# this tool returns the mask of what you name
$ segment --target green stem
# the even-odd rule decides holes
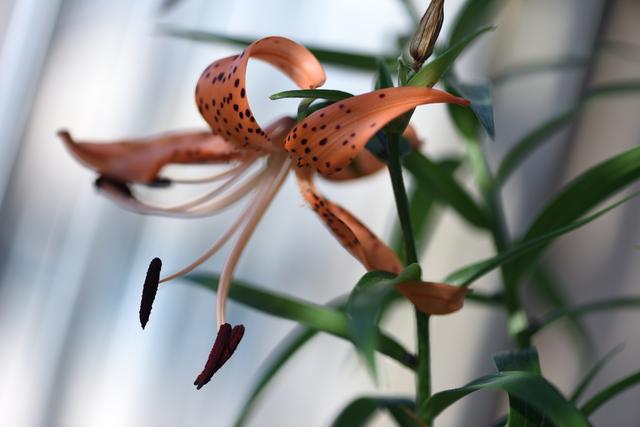
[[[499,192],[499,188],[488,165],[485,154],[479,141],[470,139],[467,143],[468,154],[478,186],[483,196],[490,221],[490,229],[496,251],[500,253],[510,248],[511,243],[504,215],[504,210]],[[509,263],[501,266],[501,273],[504,289],[504,301],[508,316],[508,328],[516,343],[519,348],[525,348],[530,346],[530,336],[526,333],[528,326],[527,318],[522,309],[517,290],[518,286],[511,273]]]
[[[389,169],[399,220],[401,226],[407,263],[410,264],[418,262],[416,246],[410,214],[409,203],[402,173],[402,168],[399,147],[399,134],[388,134],[389,144]],[[424,413],[424,409],[431,394],[430,342],[429,337],[429,316],[416,309],[417,350],[416,405],[418,417],[423,421],[427,421]]]

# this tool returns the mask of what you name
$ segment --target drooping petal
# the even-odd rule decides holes
[[[63,130],[58,133],[65,145],[75,158],[87,167],[110,179],[121,182],[151,183],[158,178],[158,174],[162,167],[171,163],[189,164],[194,163],[216,163],[242,159],[248,156],[221,137],[207,131],[201,132],[195,132],[173,133],[145,139],[134,139],[108,143],[76,142],[68,132]]]
[[[285,147],[300,167],[308,166],[327,176],[341,171],[355,158],[372,136],[386,125],[389,121],[419,105],[433,103],[451,103],[461,105],[468,105],[468,101],[436,89],[417,87],[397,87],[383,89],[345,99],[315,112],[292,129],[285,141]]]
[[[440,315],[449,314],[459,310],[463,307],[465,295],[468,289],[443,283],[421,282],[410,282],[396,285],[397,290],[415,305],[417,309],[425,313],[433,315]]]
[[[255,58],[270,63],[292,79],[301,88],[315,88],[321,86],[326,78],[323,68],[312,53],[302,46],[288,39],[280,37],[267,37],[253,43],[246,48],[242,54],[221,59],[208,66],[202,74],[196,87],[195,97],[198,109],[214,133],[230,140],[239,147],[246,147],[258,150],[270,150],[270,137],[256,121],[248,101],[245,83],[246,68],[249,58]]]
[[[297,177],[300,190],[305,200],[316,213],[343,246],[369,270],[379,270],[398,273],[402,270],[402,265],[395,253],[364,225],[349,212],[340,206],[330,201],[319,193],[312,181],[310,170],[297,169]]]
[[[355,156],[354,160],[343,169],[330,175],[322,175],[322,177],[331,181],[342,181],[355,179],[373,174],[384,168],[386,165],[367,149],[361,151]],[[412,149],[416,150],[420,149],[422,142],[418,137],[414,128],[409,125],[406,129],[403,135],[408,141]]]

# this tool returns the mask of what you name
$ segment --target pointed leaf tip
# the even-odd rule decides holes
[[[149,319],[152,307],[158,288],[162,263],[160,259],[156,257],[150,263],[147,272],[143,288],[139,312],[139,317],[142,329],[144,329]]]

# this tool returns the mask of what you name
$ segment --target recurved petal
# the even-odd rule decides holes
[[[345,209],[329,200],[320,194],[313,183],[310,171],[298,169],[296,174],[301,192],[305,200],[343,246],[369,270],[379,270],[398,273],[402,270],[402,265],[395,253],[364,225]]]
[[[188,132],[167,134],[151,138],[126,140],[109,143],[78,142],[74,140],[67,130],[57,132],[67,148],[78,161],[99,174],[116,181],[123,182],[149,183],[155,181],[161,168],[169,163],[215,163],[241,159],[248,156],[223,138],[215,135],[208,131],[202,132]]]
[[[417,309],[427,314],[438,315],[450,314],[459,310],[463,307],[465,295],[468,289],[443,283],[423,282],[409,282],[396,285],[398,291],[415,305]]]
[[[249,58],[255,58],[270,63],[292,79],[301,88],[317,88],[325,82],[326,77],[322,67],[313,54],[301,45],[283,37],[267,37],[252,43],[241,54],[221,59],[208,66],[202,74],[196,87],[195,97],[199,111],[215,133],[229,139],[239,147],[248,147],[259,150],[269,149],[270,138],[256,121],[248,101],[245,83],[246,68]]]
[[[285,140],[285,146],[299,166],[309,166],[324,175],[330,175],[341,171],[355,158],[372,136],[393,119],[419,105],[434,103],[451,103],[461,105],[468,105],[468,101],[437,89],[418,87],[396,87],[383,89],[345,99],[315,112],[309,116],[291,131]]]
[[[326,179],[333,181],[342,181],[355,179],[373,174],[384,168],[385,164],[381,161],[373,154],[368,150],[364,149],[359,152],[351,163],[350,163],[343,169],[330,175],[321,175]],[[406,129],[403,135],[409,142],[412,149],[417,150],[421,147],[422,143],[413,127],[410,124]]]

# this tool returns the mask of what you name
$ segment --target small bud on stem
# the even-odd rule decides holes
[[[410,54],[414,60],[412,68],[417,71],[422,65],[431,55],[442,26],[444,15],[444,0],[431,0],[429,7],[420,21],[417,30],[412,39],[409,49]]]

